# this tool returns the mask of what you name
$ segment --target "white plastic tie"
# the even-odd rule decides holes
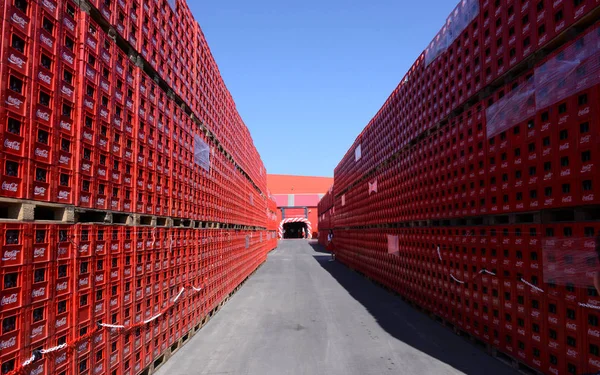
[[[153,228],[152,233],[153,240],[152,247],[153,248],[155,247],[156,239],[156,228]]]
[[[437,246],[437,253],[440,261],[443,261],[440,250],[440,248],[441,247]]]
[[[64,349],[67,347],[67,344],[63,344],[50,348],[46,349],[42,349],[41,348],[40,353],[45,354],[51,353],[57,351]]]
[[[143,321],[144,324],[147,324],[155,320],[161,316],[162,316],[162,313],[160,313],[155,316],[147,320]]]
[[[182,288],[175,298],[174,297],[173,302],[177,302],[177,301],[181,296],[184,292],[185,290],[186,289],[182,287]]]
[[[192,285],[192,289],[196,292],[198,292],[202,290],[204,288],[199,287],[201,288],[197,288],[193,286]]]
[[[521,277],[520,281],[527,285],[531,288],[539,292],[545,292],[542,289],[528,282],[522,278]]]
[[[116,329],[123,329],[126,327],[123,325],[117,325],[109,324],[99,323],[99,326],[107,328]]]
[[[26,367],[28,366],[35,361],[36,357],[35,355],[32,355],[29,359],[24,362],[23,361],[22,367]]]
[[[458,279],[454,276],[455,275],[450,274],[450,277],[456,282],[460,284],[464,284],[465,282]]]
[[[600,310],[600,306],[594,305],[583,303],[579,302],[581,303],[578,303],[579,306],[592,309]]]
[[[483,269],[479,271],[480,274],[485,273],[489,274],[490,275],[495,276],[497,275],[493,272],[489,271],[485,269]]]

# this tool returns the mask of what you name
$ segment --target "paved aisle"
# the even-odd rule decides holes
[[[271,253],[267,262],[196,336],[173,356],[157,373],[161,375],[202,375],[217,374],[248,375],[321,374],[325,375],[442,374],[513,374],[511,369],[406,304],[399,299],[338,263],[328,261],[329,257],[303,240],[289,240],[280,242],[280,247]]]

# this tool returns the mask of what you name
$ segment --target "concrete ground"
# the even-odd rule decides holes
[[[162,375],[273,375],[294,374],[312,375],[455,374],[515,374],[511,368],[486,354],[482,350],[403,302],[400,298],[391,294],[337,262],[329,262],[329,255],[313,242],[302,240],[281,241],[279,248],[270,254],[267,262],[232,298],[213,319],[155,373]]]

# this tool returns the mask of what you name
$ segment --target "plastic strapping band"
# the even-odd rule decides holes
[[[197,288],[193,286],[192,285],[192,289],[197,292],[201,291],[203,288]]]
[[[147,324],[155,320],[161,316],[162,316],[163,313],[160,313],[155,316],[147,320],[143,321],[144,324]]]
[[[116,329],[122,329],[126,327],[122,325],[116,325],[100,323],[98,324],[102,327]]]
[[[22,366],[25,367],[29,366],[32,363],[36,360],[36,356],[34,353],[29,359],[24,362],[23,362]]]
[[[583,303],[579,302],[581,303],[578,303],[578,305],[584,307],[594,309],[600,310],[600,306],[592,305]]]
[[[173,300],[173,302],[177,302],[177,301],[181,296],[184,293],[185,289],[186,288],[182,288],[180,292],[178,294]]]
[[[57,351],[61,350],[67,347],[67,344],[63,344],[47,349],[42,349],[39,351],[43,354],[51,353]]]
[[[540,288],[528,282],[522,278],[519,280],[524,283],[533,289],[543,293],[545,291]]]
[[[457,279],[454,275],[450,274],[450,276],[453,280],[457,282],[458,283],[463,284],[466,282]]]
[[[439,245],[437,246],[437,250],[438,256],[440,261],[443,261],[441,254]]]

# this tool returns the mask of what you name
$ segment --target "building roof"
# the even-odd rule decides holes
[[[327,177],[298,176],[269,174],[267,177],[267,183],[270,193],[274,195],[285,194],[325,194],[329,189],[333,183],[333,178]]]

